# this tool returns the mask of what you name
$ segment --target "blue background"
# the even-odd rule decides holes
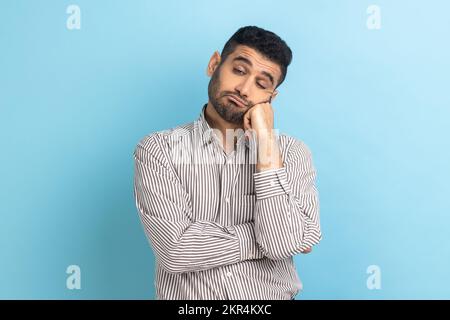
[[[274,102],[277,128],[302,140],[311,148],[318,174],[324,240],[309,255],[295,256],[299,274],[304,284],[304,292],[298,299],[352,299],[450,298],[449,169],[450,100],[449,89],[450,25],[448,1],[146,1],[35,1],[12,0],[0,2],[0,298],[77,299],[153,299],[154,259],[139,220],[133,197],[133,151],[137,142],[148,133],[191,121],[198,117],[202,105],[207,102],[207,63],[214,50],[221,51],[226,40],[241,26],[256,25],[278,33],[293,50],[294,57],[285,82]],[[73,263],[81,268],[81,290],[67,290],[66,285],[66,268]],[[368,30],[366,8],[373,3],[381,7],[381,30]],[[66,7],[76,3],[81,9],[81,30],[68,30]],[[369,290],[366,285],[368,265],[378,265],[381,270],[381,290]]]

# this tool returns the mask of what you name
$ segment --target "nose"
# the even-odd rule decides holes
[[[250,78],[246,78],[248,79],[244,80],[235,87],[235,90],[239,93],[240,97],[241,97],[247,101],[248,101],[249,94],[250,90],[251,82]]]

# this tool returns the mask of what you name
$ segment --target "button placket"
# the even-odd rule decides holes
[[[221,170],[221,199],[222,204],[221,207],[221,215],[222,219],[221,223],[228,225],[231,223],[229,214],[231,205],[230,188],[230,167],[228,163],[228,158],[224,156],[222,159]]]
[[[229,176],[228,171],[229,173],[228,159],[225,159],[225,163],[222,168],[222,174],[223,180],[222,178],[223,185],[222,183],[223,197],[224,201],[228,207],[230,203],[229,186]]]

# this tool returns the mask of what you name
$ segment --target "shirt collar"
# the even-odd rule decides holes
[[[198,128],[200,136],[204,144],[208,144],[212,142],[214,140],[212,139],[217,139],[217,137],[214,133],[214,132],[206,120],[205,113],[207,105],[206,103],[202,108],[200,115],[197,121]],[[246,147],[249,147],[249,141],[250,137],[246,136],[243,130],[238,130],[237,133],[237,145],[244,143]]]

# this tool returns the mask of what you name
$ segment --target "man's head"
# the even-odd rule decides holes
[[[221,117],[230,123],[241,124],[244,113],[254,105],[263,102],[270,102],[279,93],[275,90],[284,80],[287,72],[287,68],[292,59],[292,52],[285,42],[278,36],[272,32],[253,26],[241,27],[228,41],[223,48],[221,56],[217,51],[212,55],[208,65],[207,73],[211,78],[208,88],[209,101]],[[232,99],[234,98],[243,102],[241,106]]]

